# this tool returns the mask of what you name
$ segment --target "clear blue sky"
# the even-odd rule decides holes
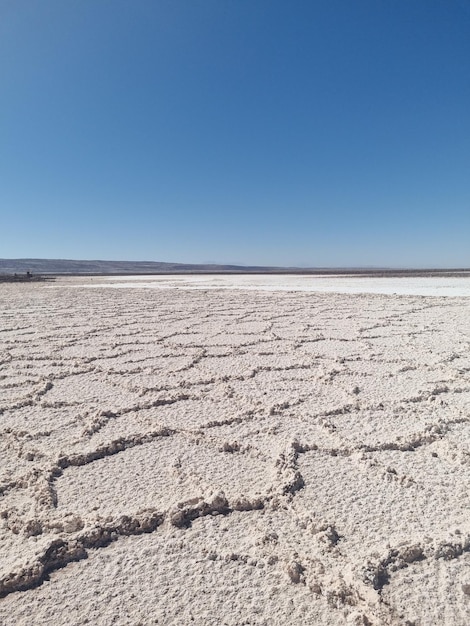
[[[29,257],[140,260],[322,266],[470,266],[470,0],[0,0],[0,258]]]

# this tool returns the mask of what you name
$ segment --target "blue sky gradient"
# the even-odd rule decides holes
[[[470,0],[312,0],[308,1],[248,0],[5,0],[0,5],[0,257],[76,258],[323,266],[470,267]]]

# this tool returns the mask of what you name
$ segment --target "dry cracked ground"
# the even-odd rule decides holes
[[[42,624],[175,624],[467,625],[470,621],[470,324],[468,299],[293,293],[77,288],[72,282],[54,285],[2,285],[0,296],[0,621],[1,625]]]

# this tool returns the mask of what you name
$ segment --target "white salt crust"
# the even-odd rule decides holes
[[[316,625],[467,625],[470,621],[470,299],[464,298],[220,290],[152,289],[80,289],[84,279],[64,279],[53,284],[3,284],[0,295],[0,624],[7,626],[36,624]]]

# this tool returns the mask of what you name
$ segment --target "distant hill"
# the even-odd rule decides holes
[[[191,264],[158,262],[134,261],[73,260],[56,259],[0,259],[0,274],[25,273],[29,271],[34,274],[61,274],[65,275],[90,274],[100,275],[105,274],[170,274],[193,273],[224,273],[287,272],[287,268],[275,268],[265,267],[207,264]]]
[[[192,264],[142,261],[67,260],[63,259],[0,259],[0,275],[23,274],[29,273],[33,275],[118,275],[191,274],[251,274],[255,273],[266,274],[318,274],[322,275],[341,274],[368,276],[399,276],[403,275],[426,276],[438,275],[470,276],[470,269],[419,269],[361,268],[307,268],[205,264]]]

